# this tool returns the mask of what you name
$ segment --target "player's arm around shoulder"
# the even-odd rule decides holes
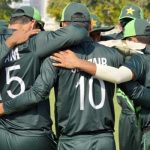
[[[68,48],[73,45],[80,43],[84,38],[88,36],[88,31],[84,28],[78,26],[72,25],[70,25],[63,28],[61,28],[55,31],[41,32],[36,38],[36,42],[35,40],[36,46],[36,52],[39,57],[45,57],[50,55],[54,52],[64,49]]]
[[[101,44],[109,47],[113,47],[117,49],[116,50],[120,52],[126,56],[126,55],[130,55],[131,51],[129,47],[127,46],[123,40],[107,40],[109,41],[104,41],[98,42]]]

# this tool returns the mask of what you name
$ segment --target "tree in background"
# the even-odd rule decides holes
[[[0,0],[0,19],[7,20],[8,21],[10,17],[11,13],[13,10],[14,9],[10,8],[9,4],[11,4],[13,2],[18,2],[23,0]]]
[[[150,1],[148,0],[49,0],[48,5],[48,6],[47,10],[49,14],[55,17],[56,17],[57,20],[60,20],[60,18],[63,8],[70,2],[80,2],[84,4],[89,8],[90,12],[96,14],[100,19],[103,24],[107,24],[110,25],[115,24],[118,22],[118,18],[121,10],[123,6],[124,6],[129,3],[134,3],[141,7],[143,9],[144,13],[144,14],[146,18],[150,16]]]

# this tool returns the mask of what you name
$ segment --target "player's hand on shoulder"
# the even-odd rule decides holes
[[[18,30],[14,32],[12,36],[14,36],[15,40],[16,40],[16,44],[20,44],[25,42],[32,36],[39,33],[41,30],[39,29],[35,29],[28,31]]]
[[[55,53],[51,56],[49,57],[53,60],[57,62],[53,63],[54,66],[58,67],[62,67],[70,69],[78,68],[77,67],[79,64],[79,60],[80,60],[76,55],[75,53],[70,50],[64,50],[66,51],[62,51]]]
[[[35,30],[26,31],[20,30],[14,31],[12,35],[8,38],[7,37],[6,44],[8,48],[12,48],[17,45],[25,42],[32,36],[39,33],[41,30],[37,29],[33,29]]]

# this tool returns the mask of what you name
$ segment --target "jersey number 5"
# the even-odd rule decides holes
[[[25,90],[25,86],[24,82],[20,77],[16,76],[12,76],[11,78],[10,73],[10,72],[15,70],[20,69],[20,65],[14,65],[16,66],[7,67],[6,70],[6,84],[8,84],[8,85],[12,83],[10,82],[17,81],[20,85],[20,92],[18,94],[14,94],[10,91],[12,90],[9,90],[7,91],[8,95],[12,98],[14,98],[18,96],[24,92]]]

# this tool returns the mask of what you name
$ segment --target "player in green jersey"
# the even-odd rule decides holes
[[[138,19],[142,19],[144,18],[143,11],[140,7],[132,3],[130,4],[128,4],[124,6],[121,10],[121,12],[119,18],[119,28],[120,32],[119,33],[115,33],[111,35],[108,35],[111,37],[116,40],[117,39],[122,39],[123,37],[123,30],[125,25],[132,20],[136,18]]]
[[[3,102],[8,100],[13,101],[14,98],[22,94],[26,90],[32,86],[40,71],[40,66],[44,58],[49,55],[56,50],[65,48],[71,45],[79,43],[83,38],[87,36],[87,31],[83,28],[76,26],[71,25],[53,32],[52,31],[48,32],[43,31],[36,35],[31,37],[28,41],[20,45],[20,44],[11,49],[7,56],[3,59],[2,63],[0,85],[0,90]],[[47,97],[44,97],[44,101],[39,104],[34,105],[30,106],[27,110],[20,113],[16,113],[9,115],[3,116],[0,120],[0,148],[4,150],[9,150],[13,149],[18,150],[34,150],[32,149],[41,150],[56,149],[56,144],[54,140],[51,128],[52,122],[50,119],[49,108],[49,102]],[[27,31],[37,28],[43,29],[43,24],[41,24],[41,18],[39,12],[35,8],[26,6],[18,9],[13,13],[10,22],[9,29],[4,32],[1,36],[4,40],[8,37],[13,33],[14,29],[18,30],[19,29]]]
[[[121,106],[121,110],[119,122],[119,146],[120,150],[133,149],[138,149],[139,147],[139,145],[138,145],[141,138],[140,134],[140,130],[138,118],[138,114],[137,110],[134,105],[133,101],[130,100],[124,93],[121,89],[117,88],[116,91],[117,100],[120,106]],[[102,35],[100,35],[101,31],[106,31],[112,29],[109,27],[104,27],[104,28],[100,26],[100,23],[98,19],[95,15],[91,15],[93,26],[94,27],[90,33],[90,35],[93,39],[94,40],[101,44],[105,45],[109,47],[115,47],[120,51],[124,54],[125,58],[127,55],[131,55],[134,53],[138,52],[139,47],[135,49],[136,48],[132,49],[122,40],[114,39],[116,40],[109,40],[112,39],[108,36]],[[121,24],[119,24],[123,26],[121,26],[122,30],[125,24],[134,18],[139,17],[144,17],[139,13],[141,13],[141,9],[137,6],[133,5],[128,5],[122,9],[120,16],[120,20],[124,20],[124,25]],[[133,9],[134,11],[134,13],[132,14],[128,14],[128,9]],[[120,35],[123,33],[122,32],[118,34]],[[127,128],[129,130],[124,130]],[[137,140],[138,138],[136,137],[139,137],[139,140]]]
[[[0,69],[1,67],[2,59],[7,55],[11,48],[15,47],[13,46],[24,42],[29,38],[29,37],[38,33],[40,31],[37,29],[33,30],[25,32],[25,31],[20,30],[13,32],[13,34],[8,38],[7,38],[6,42],[5,39],[3,35],[2,37],[2,35],[7,33],[6,31],[7,27],[7,23],[3,20],[0,20],[0,42],[1,40],[0,46],[1,50],[0,51]],[[10,35],[8,32],[8,37]],[[5,41],[5,42],[3,42],[1,41]]]
[[[56,99],[56,119],[57,135],[59,136],[59,140],[58,149],[61,150],[71,150],[69,149],[78,150],[82,150],[84,149],[89,150],[93,149],[97,150],[101,150],[108,149],[115,150],[115,145],[113,133],[114,129],[114,107],[113,103],[114,85],[110,83],[95,79],[88,74],[75,70],[71,70],[61,69],[57,68],[52,65],[53,61],[51,59],[47,58],[43,63],[41,70],[41,75],[37,79],[34,85],[30,90],[25,92],[17,97],[12,100],[14,101],[4,101],[4,108],[6,114],[23,109],[31,108],[28,105],[44,100],[43,97],[48,95],[51,88],[54,87],[55,91]],[[83,42],[77,45],[72,46],[71,49],[80,57],[93,62],[100,64],[109,64],[117,67],[123,60],[122,55],[118,52],[107,47],[98,44],[92,41],[91,37],[87,37]],[[83,5],[79,3],[71,3],[66,6],[63,12],[61,22],[61,26],[67,26],[71,24],[78,24],[82,26],[88,30],[90,27],[90,15],[88,9]]]
[[[115,27],[113,26],[102,26],[102,24],[99,19],[98,16],[94,15],[96,14],[91,14],[91,22],[92,28],[90,32],[90,37],[92,37],[92,39],[96,42],[110,40],[111,38],[110,37],[106,35],[102,35],[103,32],[106,32],[111,30]]]
[[[49,77],[47,76],[50,74],[46,73],[46,77],[45,77],[44,73],[41,72],[41,77],[39,77],[39,79],[42,78],[44,78],[40,80],[42,81],[40,81],[37,85],[37,82],[34,86],[37,88],[35,90],[34,88],[29,91],[26,93],[26,92],[22,95],[18,97],[11,102],[6,103],[8,102],[6,102],[4,106],[5,106],[5,113],[10,113],[14,111],[16,111],[16,107],[19,105],[21,106],[17,108],[21,109],[26,106],[30,106],[28,105],[31,104],[36,103],[41,100],[38,99],[38,96],[35,100],[34,97],[27,96],[29,95],[27,94],[31,95],[37,93],[38,89],[37,87],[38,87],[42,88],[42,84],[43,80],[42,82],[43,79],[46,80],[44,79]],[[29,98],[25,101],[23,102],[24,101],[20,101],[20,102],[18,100],[22,99],[22,97],[24,97]],[[43,71],[45,67],[46,70],[48,70],[47,65],[43,66]],[[49,90],[49,86],[45,86],[45,88],[44,87],[43,85],[43,89],[45,89],[48,88]],[[40,93],[41,93],[44,91],[40,89]],[[46,83],[48,85],[49,85],[47,80]],[[54,71],[54,74],[57,74],[57,72],[55,73]],[[40,86],[38,85],[40,82]],[[17,101],[18,101],[17,103],[14,102]],[[53,70],[53,69],[54,68],[50,69]],[[59,102],[58,104],[60,105]],[[49,82],[51,82],[50,80]],[[57,87],[56,88],[57,90]],[[24,99],[25,100],[25,98]]]
[[[56,64],[56,66],[66,67],[71,68],[77,68],[92,74],[95,75],[96,73],[96,78],[102,79],[106,80],[110,82],[117,83],[125,82],[131,80],[137,80],[141,84],[148,88],[149,88],[149,65],[148,61],[150,57],[149,46],[145,47],[146,46],[139,43],[138,46],[143,46],[143,48],[145,52],[145,54],[136,54],[131,57],[124,65],[118,69],[116,69],[112,67],[107,66],[97,65],[97,70],[94,66],[96,65],[81,60],[81,61],[77,59],[72,57],[63,57],[63,54],[71,56],[74,55],[71,51],[67,51],[67,53],[55,54],[56,57],[55,60],[60,61],[60,64]],[[149,111],[148,109],[150,105],[148,99],[149,101],[149,89],[147,89],[147,92],[142,93],[144,92],[139,91],[138,96],[139,97],[134,97],[135,93],[132,94],[134,95],[130,95],[131,93],[128,89],[130,85],[132,86],[135,91],[135,87],[133,87],[131,83],[126,83],[126,86],[122,86],[124,90],[128,93],[131,98],[136,100],[135,103],[139,105],[139,103],[142,107],[140,114],[141,124],[143,132],[141,148],[144,150],[145,149],[149,150],[148,149],[150,148],[149,135]],[[125,26],[124,35],[124,37],[136,42],[149,43],[150,41],[149,36],[150,38],[150,24],[145,20],[137,19],[132,21]],[[129,42],[131,46],[131,44],[137,45],[136,43]],[[107,74],[111,71],[111,76]],[[70,58],[70,61],[66,62],[69,58]]]
[[[139,107],[136,108],[132,100],[129,99],[129,98],[121,89],[117,88],[116,93],[116,95],[118,103],[121,107],[121,111],[119,121],[119,146],[120,150],[133,149],[139,150],[139,142],[141,139],[140,132],[140,125],[138,117]],[[121,39],[123,35],[123,30],[125,25],[132,20],[138,18],[143,18],[143,13],[142,9],[138,6],[134,4],[128,4],[122,8],[119,18],[119,26],[120,32],[113,35],[114,40],[110,40],[105,42],[101,42],[99,43],[107,45],[110,47],[114,46],[116,47],[124,53],[125,53],[125,57],[127,56],[126,60],[129,56],[127,55],[133,55],[131,54],[139,52],[139,47],[133,47],[132,49],[122,40]],[[127,129],[129,130],[124,130]],[[139,141],[138,139],[139,136]]]

